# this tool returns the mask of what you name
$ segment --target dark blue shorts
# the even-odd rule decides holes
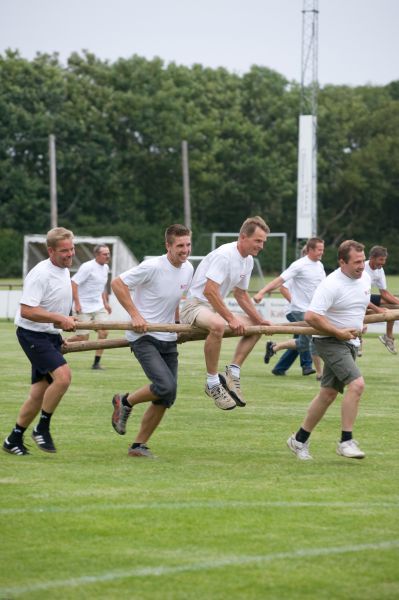
[[[52,379],[50,372],[67,363],[61,351],[62,337],[58,334],[50,334],[41,332],[37,332],[18,327],[16,333],[19,342],[32,365],[32,370],[31,383],[36,383],[44,379],[51,383]]]
[[[153,404],[166,406],[168,408],[172,406],[176,398],[177,388],[178,354],[176,342],[161,341],[154,337],[149,335],[145,335],[130,343],[131,349],[151,383],[150,388],[152,392],[158,399],[153,401]]]
[[[370,302],[377,306],[380,306],[381,302],[381,295],[377,294],[371,294]]]

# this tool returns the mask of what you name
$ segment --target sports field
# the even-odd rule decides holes
[[[103,357],[104,372],[90,371],[92,353],[69,354],[68,359],[73,371],[73,383],[54,417],[52,430],[59,453],[50,456],[38,450],[26,435],[32,455],[20,458],[0,452],[1,599],[136,599],[140,600],[237,599],[399,599],[399,418],[398,373],[399,356],[390,355],[376,337],[367,337],[363,356],[359,361],[368,386],[363,397],[355,434],[367,457],[361,461],[345,459],[334,453],[339,433],[339,403],[335,404],[312,436],[311,450],[315,460],[302,463],[286,449],[286,437],[299,426],[307,406],[318,386],[313,377],[303,377],[297,364],[285,378],[274,377],[263,363],[264,339],[258,345],[241,372],[248,406],[227,413],[217,409],[203,392],[204,376],[202,342],[191,342],[180,347],[180,383],[178,399],[149,444],[157,460],[128,458],[127,451],[145,407],[134,408],[125,438],[117,435],[110,425],[112,394],[131,390],[145,382],[141,370],[127,349],[110,350]],[[1,402],[1,440],[8,434],[28,387],[28,362],[16,342],[13,324],[0,324]],[[225,340],[222,361],[231,359],[234,340]]]

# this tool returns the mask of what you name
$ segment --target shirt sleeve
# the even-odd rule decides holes
[[[20,301],[20,304],[24,304],[28,306],[35,307],[39,306],[45,294],[47,287],[47,278],[43,276],[43,274],[38,271],[34,272],[31,271],[27,276],[25,280],[23,291]]]
[[[211,264],[207,270],[205,274],[206,278],[211,280],[220,285],[225,281],[226,274],[229,270],[229,261],[228,257],[221,254],[215,256]]]
[[[332,305],[334,301],[334,290],[322,284],[316,289],[310,304],[308,310],[323,316]]]
[[[87,279],[90,274],[90,267],[87,263],[83,263],[78,270],[73,276],[71,279],[76,285],[79,285],[83,283]]]
[[[123,282],[127,285],[129,289],[133,289],[141,284],[147,283],[151,280],[155,273],[156,269],[155,265],[147,264],[146,265],[147,261],[143,261],[143,262],[136,266],[120,274],[119,276]]]

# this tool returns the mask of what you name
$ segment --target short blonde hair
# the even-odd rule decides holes
[[[74,236],[73,232],[65,228],[61,227],[56,227],[48,231],[46,238],[47,247],[55,249],[58,243],[59,242],[66,239],[72,239]]]
[[[254,216],[256,217],[251,217],[246,219],[242,225],[240,229],[240,235],[244,235],[249,236],[253,235],[257,227],[263,230],[266,234],[270,233],[270,229],[266,222],[259,216]]]

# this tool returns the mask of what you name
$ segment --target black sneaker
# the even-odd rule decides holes
[[[32,433],[32,438],[35,442],[37,444],[38,448],[46,452],[55,453],[56,449],[51,436],[50,432],[38,433],[35,428]]]
[[[270,341],[266,343],[266,351],[264,357],[264,363],[267,364],[269,363],[271,357],[276,354],[276,350],[275,352],[274,348],[276,344],[274,342]]]
[[[303,377],[304,376],[306,376],[317,373],[316,372],[316,370],[311,367],[304,367],[302,370]]]
[[[8,453],[17,455],[18,456],[29,455],[30,453],[26,447],[23,443],[23,440],[20,441],[15,443],[9,442],[8,438],[6,438],[3,443],[3,450]]]
[[[91,368],[93,370],[105,370],[98,362],[97,364],[93,364]]]

